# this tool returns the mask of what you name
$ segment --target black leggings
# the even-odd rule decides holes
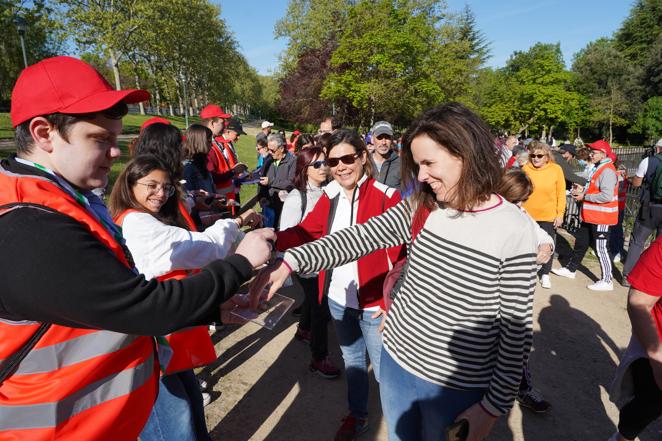
[[[319,361],[327,357],[328,353],[328,323],[330,319],[327,296],[323,297],[322,302],[318,302],[318,277],[307,278],[297,277],[298,280],[304,292],[304,301],[302,306],[299,327],[304,330],[311,331],[311,337],[310,346],[313,359]]]
[[[619,433],[628,439],[634,439],[651,423],[662,415],[662,392],[656,384],[648,358],[640,358],[633,362],[630,367],[634,385],[634,399],[625,405],[620,411],[619,422],[618,427]]]
[[[539,221],[537,222],[541,229],[542,229],[549,234],[554,242],[554,247],[555,249],[556,237],[556,231],[552,222]],[[543,264],[539,272],[540,276],[549,274],[552,268],[553,256],[552,256],[547,263]]]

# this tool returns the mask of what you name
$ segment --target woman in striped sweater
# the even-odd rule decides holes
[[[331,268],[351,261],[379,249],[405,243],[409,246],[408,262],[403,281],[392,293],[394,300],[385,323],[379,387],[390,440],[439,440],[455,421],[468,421],[468,441],[478,441],[486,437],[499,416],[509,411],[517,394],[523,363],[532,343],[532,307],[536,267],[536,235],[532,224],[517,207],[495,194],[502,174],[489,129],[479,117],[462,105],[453,103],[429,110],[412,123],[405,136],[403,146],[403,187],[416,186],[411,197],[362,225],[356,225],[286,252],[284,260],[263,273],[258,279],[252,293],[255,301],[263,285],[271,281],[270,296],[292,272],[308,272]],[[421,226],[412,241],[413,224]]]

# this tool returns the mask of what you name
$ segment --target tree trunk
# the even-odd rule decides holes
[[[155,110],[156,115],[161,115],[161,104],[160,89],[157,82],[156,84],[155,82],[155,101],[156,105]]]
[[[609,119],[609,142],[610,146],[612,144],[613,136],[613,120],[614,98],[614,88],[612,85],[611,92],[610,106]]]
[[[172,105],[172,103],[168,103],[169,108],[169,112],[170,116],[175,116],[174,109]]]
[[[120,90],[121,88],[120,76],[118,64],[119,62],[117,59],[115,52],[113,49],[109,49],[108,52],[112,66],[115,83],[116,90]]]
[[[181,96],[178,91],[177,95],[179,107],[179,111],[180,115],[183,115],[184,113],[184,104]]]
[[[140,89],[141,88],[140,85],[139,77],[136,70],[135,72],[134,70],[134,75],[136,87],[136,89]],[[141,103],[140,101],[139,106],[140,115],[145,115],[145,111],[144,106],[142,102]]]

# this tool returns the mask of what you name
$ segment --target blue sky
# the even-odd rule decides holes
[[[514,51],[527,49],[537,42],[552,43],[560,42],[566,64],[571,65],[573,54],[597,38],[609,36],[617,29],[628,14],[634,0],[447,0],[449,11],[460,12],[468,3],[476,15],[478,27],[490,43],[492,57],[488,62],[488,66],[501,67]],[[286,14],[288,0],[220,0],[221,14],[236,37],[242,52],[250,64],[264,75],[276,70],[278,63],[278,55],[286,46],[286,40],[274,38],[273,31],[275,22]]]

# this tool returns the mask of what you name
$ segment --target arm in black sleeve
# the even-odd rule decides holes
[[[110,250],[101,243],[80,224],[67,216],[32,208],[23,208],[0,216],[0,253],[3,262],[0,266],[0,278],[3,282],[0,298],[0,317],[16,320],[32,320],[74,327],[103,329],[130,334],[145,335],[162,335],[184,327],[209,323],[219,316],[219,305],[234,294],[242,283],[252,276],[251,264],[242,256],[237,255],[211,263],[199,274],[179,281],[173,280],[160,283],[135,274],[119,261]]]

